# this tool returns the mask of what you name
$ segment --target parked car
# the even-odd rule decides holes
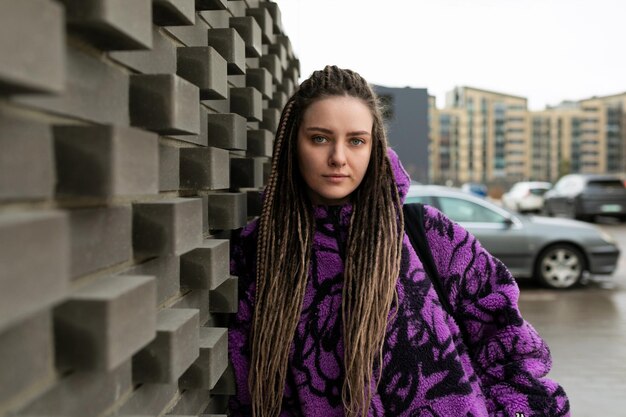
[[[544,194],[551,188],[552,184],[548,182],[530,181],[526,181],[524,182],[518,182],[513,185],[510,190],[502,195],[501,200],[503,206],[508,209],[522,213],[527,212],[534,212],[538,213],[542,211],[544,206]]]
[[[480,197],[487,197],[488,193],[488,189],[486,185],[481,183],[479,183],[470,182],[462,184],[461,189],[466,192],[476,195]]]
[[[626,188],[621,178],[617,176],[609,175],[569,174],[563,177],[557,182],[553,188],[544,195],[545,212],[550,216],[561,215],[581,220],[593,220],[597,215],[617,217],[622,220],[626,220]]]
[[[502,261],[516,278],[535,278],[548,287],[565,290],[578,284],[587,271],[592,274],[610,274],[615,271],[620,251],[612,237],[594,225],[574,220],[536,216],[529,216],[511,212],[485,199],[476,197],[457,189],[439,186],[415,185],[410,187],[405,203],[420,202],[433,206],[474,234],[487,250]]]

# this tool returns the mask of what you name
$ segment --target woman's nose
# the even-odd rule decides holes
[[[332,149],[329,160],[329,165],[337,167],[341,167],[346,165],[346,151],[343,144],[335,144]]]

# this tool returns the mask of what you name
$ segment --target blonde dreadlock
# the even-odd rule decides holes
[[[271,172],[266,189],[259,230],[257,248],[256,298],[251,334],[251,362],[249,378],[253,416],[258,417],[273,417],[279,415],[287,373],[289,350],[300,317],[306,285],[314,230],[313,207],[308,197],[297,165],[296,148],[299,125],[305,111],[313,101],[328,97],[345,95],[361,99],[371,110],[374,120],[372,135],[373,143],[370,162],[364,179],[352,196],[353,206],[349,227],[342,299],[345,377],[342,394],[346,416],[366,415],[381,373],[376,368],[382,366],[382,350],[389,313],[397,298],[396,287],[401,255],[403,222],[400,199],[386,151],[387,143],[377,97],[365,80],[353,71],[328,66],[322,71],[315,71],[289,100],[282,113],[274,144]]]

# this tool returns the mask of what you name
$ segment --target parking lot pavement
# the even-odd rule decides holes
[[[597,225],[615,236],[622,251],[617,270],[607,282],[593,282],[583,287],[568,291],[555,291],[542,289],[536,285],[521,283],[520,308],[524,316],[540,333],[549,344],[553,358],[553,369],[550,376],[562,384],[570,399],[572,417],[626,417],[626,225],[608,221]]]

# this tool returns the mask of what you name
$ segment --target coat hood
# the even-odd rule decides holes
[[[401,202],[404,203],[407,194],[410,186],[410,178],[408,174],[402,165],[398,156],[394,150],[388,147],[388,156],[397,186],[400,197]]]

